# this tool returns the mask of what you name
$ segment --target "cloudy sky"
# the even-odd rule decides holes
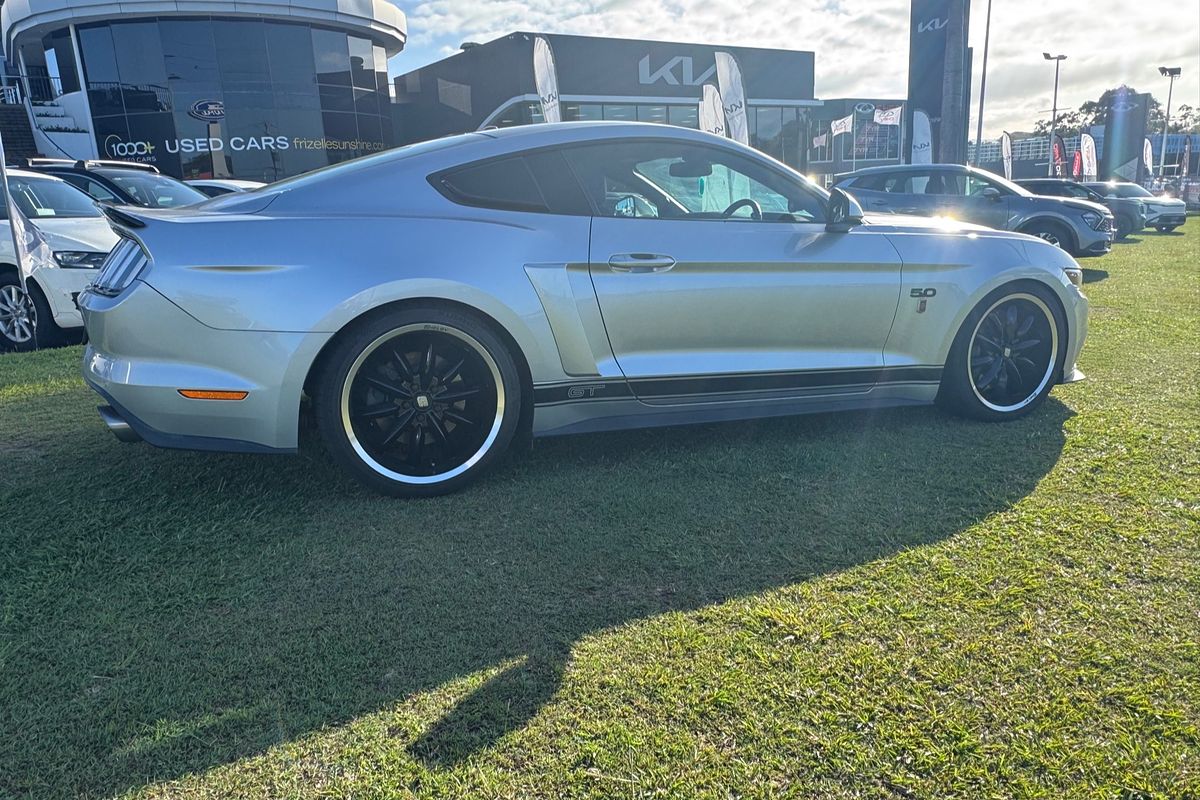
[[[409,47],[390,63],[395,75],[454,53],[462,41],[483,42],[515,30],[523,30],[812,50],[816,55],[816,96],[903,97],[906,87],[909,0],[703,0],[429,0],[397,3],[408,16]],[[985,137],[998,136],[1001,130],[1031,130],[1036,119],[1049,117],[1054,65],[1042,60],[1042,51],[1067,54],[1061,77],[1059,106],[1073,109],[1111,87],[1125,82],[1166,102],[1166,80],[1157,74],[1158,65],[1183,66],[1183,77],[1176,81],[1174,102],[1200,106],[1200,0],[1082,0],[1079,4],[1049,0],[994,0],[985,113]],[[975,49],[972,131],[978,99],[987,0],[972,0],[970,43]]]

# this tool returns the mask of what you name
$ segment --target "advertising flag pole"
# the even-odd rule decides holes
[[[851,145],[852,167],[852,172],[856,170],[856,126],[857,110],[853,110],[851,117]]]
[[[28,292],[25,275],[25,267],[22,263],[23,243],[18,240],[18,228],[14,217],[8,182],[6,159],[2,136],[0,136],[0,181],[3,185],[4,207],[8,218],[10,231],[14,245],[14,258],[17,262],[17,270],[21,287],[23,294]]]

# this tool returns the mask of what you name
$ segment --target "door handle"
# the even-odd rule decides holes
[[[668,255],[645,253],[627,253],[612,255],[608,262],[611,270],[619,272],[643,273],[664,272],[671,269],[676,263],[675,259]]]

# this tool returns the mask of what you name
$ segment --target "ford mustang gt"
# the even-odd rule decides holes
[[[648,124],[575,122],[476,132],[387,151],[186,209],[108,209],[120,240],[80,303],[89,333],[83,376],[102,397],[101,416],[119,438],[167,447],[267,453],[296,452],[301,406],[308,403],[332,457],[369,486],[399,496],[450,492],[479,476],[519,437],[938,402],[949,411],[988,421],[1015,418],[1036,409],[1055,384],[1082,378],[1075,365],[1087,331],[1081,269],[1067,253],[1032,236],[925,218],[866,216],[848,193],[825,190],[757,151],[698,131]]]

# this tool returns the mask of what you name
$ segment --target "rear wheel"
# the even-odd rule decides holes
[[[399,496],[426,496],[451,492],[474,480],[505,451],[518,427],[522,395],[519,371],[505,345],[486,323],[466,313],[437,308],[414,308],[387,312],[367,321],[346,335],[330,355],[316,389],[315,410],[322,437],[333,456],[363,483],[381,492]]]
[[[1035,284],[1021,284],[1001,288],[984,299],[965,320],[951,349],[939,394],[939,403],[955,413],[988,421],[1015,419],[1032,411],[1045,400],[1061,372],[1065,356],[1066,324],[1057,300],[1049,290]]]

